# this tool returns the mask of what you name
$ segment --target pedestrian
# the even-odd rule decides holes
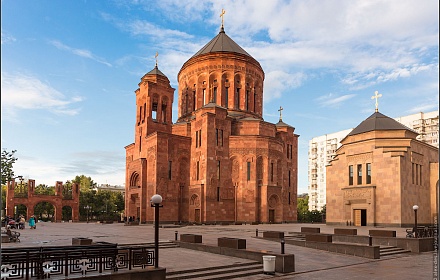
[[[35,217],[32,215],[29,220],[29,225],[30,229],[36,229]]]
[[[22,229],[22,231],[25,227],[25,221],[26,223],[24,216],[22,215],[20,215],[19,225],[19,229]]]

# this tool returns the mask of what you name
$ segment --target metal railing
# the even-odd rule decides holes
[[[1,280],[14,279],[40,279],[54,277],[80,277],[92,273],[93,275],[114,272],[121,270],[144,269],[150,266],[154,266],[154,250],[147,250],[152,247],[144,246],[120,246],[110,243],[105,245],[44,247],[28,248],[2,248],[1,257]]]

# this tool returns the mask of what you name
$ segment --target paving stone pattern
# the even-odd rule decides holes
[[[261,265],[261,274],[238,277],[242,279],[264,279],[276,277],[282,279],[414,279],[433,279],[434,257],[433,252],[418,254],[405,254],[388,256],[386,259],[374,260],[328,252],[289,244],[285,244],[285,254],[295,254],[295,272],[287,274],[265,275]],[[249,260],[213,254],[168,246],[168,241],[174,241],[176,230],[179,235],[186,233],[203,235],[203,244],[217,246],[218,237],[232,237],[246,239],[247,249],[264,250],[280,254],[281,244],[260,238],[255,238],[257,229],[261,238],[264,231],[300,232],[301,226],[308,226],[303,224],[264,224],[266,225],[193,226],[160,228],[159,238],[162,245],[159,251],[159,266],[165,267],[170,279],[179,279],[176,275],[184,276],[183,271],[209,269],[214,267],[247,265],[251,267],[254,262]],[[125,226],[120,223],[109,224],[89,223],[49,223],[39,222],[35,230],[26,229],[20,231],[21,243],[1,243],[3,248],[16,247],[43,246],[72,245],[72,238],[89,238],[96,242],[111,242],[121,244],[127,244],[150,243],[154,241],[154,228],[151,224],[135,226]],[[333,233],[334,227],[321,224],[313,224],[321,228],[321,233]],[[395,230],[398,237],[406,237],[405,228],[379,228]],[[358,227],[358,235],[368,235],[368,231],[375,227]],[[204,275],[201,279],[212,279]],[[185,279],[198,279],[194,276]],[[230,278],[212,278],[216,279],[232,279]],[[258,266],[252,269],[259,270]]]

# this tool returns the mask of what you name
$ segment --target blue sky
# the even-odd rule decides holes
[[[159,68],[169,79],[176,90],[173,108],[173,120],[177,120],[177,74],[184,62],[218,34],[221,21],[219,16],[222,8],[226,10],[224,21],[226,33],[261,64],[265,72],[263,119],[276,124],[279,117],[278,108],[283,105],[283,121],[296,128],[295,133],[299,134],[299,156],[298,193],[307,192],[307,163],[308,141],[313,137],[354,127],[374,112],[375,104],[371,97],[376,90],[384,96],[378,100],[380,112],[393,118],[415,113],[438,110],[439,72],[439,2],[430,0],[397,0],[357,1],[353,0],[231,1],[168,0],[154,1],[97,1],[1,0],[1,106],[2,116],[1,147],[9,151],[16,150],[18,159],[14,167],[15,173],[36,180],[37,184],[54,185],[56,180],[65,181],[83,174],[102,184],[124,185],[125,179],[125,146],[134,141],[135,109],[135,91],[142,75],[154,68],[157,51]]]

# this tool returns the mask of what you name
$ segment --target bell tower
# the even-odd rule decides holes
[[[140,83],[138,84],[139,88],[135,91],[136,97],[136,108],[135,143],[140,152],[142,149],[142,139],[157,131],[171,133],[172,127],[172,106],[175,89],[171,87],[169,79],[159,70],[156,62],[155,68],[143,76]]]

